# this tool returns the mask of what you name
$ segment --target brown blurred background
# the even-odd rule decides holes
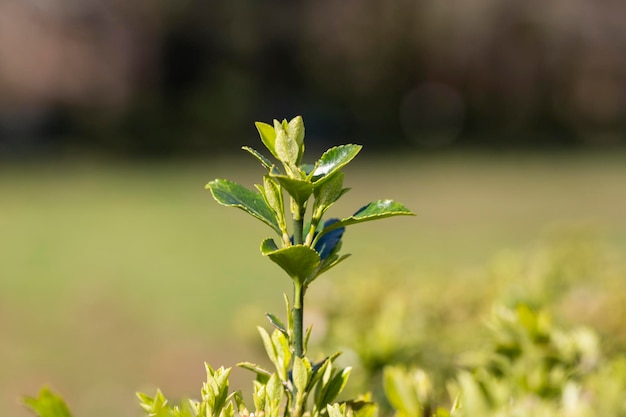
[[[251,121],[303,114],[310,130],[331,143],[347,138],[379,146],[428,148],[450,146],[528,147],[624,144],[626,117],[626,3],[613,0],[492,1],[488,0],[445,1],[429,0],[266,1],[34,0],[3,0],[0,4],[0,153],[6,157],[89,150],[136,155],[162,155],[209,152],[219,147],[237,148],[242,138],[253,133]]]

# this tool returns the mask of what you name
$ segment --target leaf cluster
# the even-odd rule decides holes
[[[351,144],[330,148],[312,165],[302,163],[305,148],[304,141],[305,128],[301,115],[289,121],[274,120],[273,125],[257,121],[256,126],[263,144],[276,161],[272,161],[253,148],[247,147],[243,148],[258,160],[267,171],[261,184],[255,186],[256,190],[251,190],[230,180],[216,179],[205,185],[216,201],[223,205],[241,209],[269,226],[279,237],[278,243],[274,238],[266,238],[261,245],[261,252],[278,265],[298,284],[306,287],[321,274],[338,264],[350,255],[339,255],[344,229],[351,225],[398,215],[414,215],[404,205],[390,200],[380,200],[367,204],[352,215],[341,219],[324,219],[325,214],[350,188],[344,188],[344,174],[341,170],[356,157],[363,146]],[[303,219],[308,213],[308,220]]]

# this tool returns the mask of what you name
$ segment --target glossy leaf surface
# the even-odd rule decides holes
[[[360,223],[396,216],[405,215],[414,216],[415,214],[403,205],[392,200],[378,200],[367,205],[358,210],[355,214],[338,222],[332,224],[324,228],[321,233],[322,236],[338,228]]]
[[[359,153],[363,146],[359,145],[349,144],[350,145],[345,145],[334,147],[326,151],[317,162],[315,170],[313,174],[313,181],[320,185],[334,173],[349,163]]]

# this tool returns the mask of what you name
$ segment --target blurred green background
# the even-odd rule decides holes
[[[231,366],[244,359],[259,359],[260,347],[253,328],[264,323],[262,312],[282,313],[282,292],[291,292],[289,280],[259,254],[258,245],[269,234],[264,225],[241,212],[216,205],[202,187],[207,179],[226,176],[251,186],[261,172],[250,157],[152,163],[92,162],[85,164],[76,161],[4,166],[1,171],[0,254],[1,353],[0,358],[0,407],[2,415],[27,416],[15,401],[18,394],[33,393],[45,382],[64,393],[77,415],[137,415],[133,391],[161,387],[172,397],[195,394],[203,377],[202,361]],[[626,198],[622,191],[626,176],[625,155],[591,154],[547,155],[527,154],[418,156],[412,155],[374,158],[366,152],[348,168],[346,184],[354,189],[332,212],[341,217],[367,201],[391,196],[414,209],[419,217],[362,225],[346,234],[344,248],[355,256],[323,279],[341,286],[347,276],[360,291],[373,278],[388,280],[392,294],[407,280],[417,300],[442,301],[438,308],[452,311],[469,300],[485,298],[495,290],[480,284],[489,273],[485,266],[504,249],[524,251],[552,229],[583,229],[622,254],[626,246]],[[311,320],[324,314],[320,303],[335,293],[320,281],[322,296],[311,302]],[[449,350],[443,326],[427,338]],[[582,277],[590,282],[607,274],[600,269]],[[460,320],[478,320],[461,310]],[[350,286],[343,285],[340,295],[349,296]],[[468,286],[467,273],[480,279]],[[456,340],[456,348],[474,343]],[[243,371],[235,371],[235,378],[247,377]],[[562,261],[576,264],[577,256]],[[489,310],[489,304],[476,311]]]
[[[19,417],[29,415],[15,400],[47,383],[65,395],[77,416],[132,416],[139,412],[133,392],[161,387],[171,398],[196,394],[203,377],[202,362],[230,365],[260,357],[253,326],[263,323],[262,312],[282,313],[282,292],[290,292],[289,281],[257,251],[266,227],[240,212],[217,206],[203,186],[215,177],[234,179],[250,187],[262,174],[255,161],[238,151],[243,144],[260,148],[253,122],[304,115],[310,163],[325,147],[349,142],[367,145],[347,170],[346,184],[353,189],[330,213],[345,216],[369,201],[390,197],[405,204],[419,215],[359,226],[345,235],[345,250],[355,255],[325,278],[339,287],[319,285],[322,296],[312,296],[310,317],[321,330],[319,344],[324,345],[324,317],[338,314],[324,294],[387,281],[393,291],[406,283],[417,304],[443,300],[433,311],[447,310],[476,324],[497,291],[490,265],[509,250],[523,258],[546,236],[559,231],[582,230],[583,240],[597,241],[613,258],[622,259],[626,244],[626,81],[624,8],[620,1],[593,5],[562,0],[546,3],[473,1],[461,4],[437,1],[210,1],[59,1],[7,0],[0,2],[0,415]],[[596,273],[580,273],[582,283],[596,280],[609,297],[624,293],[612,263],[599,262]],[[435,350],[456,351],[466,344],[460,335],[434,325],[427,328]],[[589,324],[605,324],[604,332],[623,342],[626,332],[616,319],[589,315]],[[565,304],[582,313],[589,294],[583,291],[579,301]],[[234,371],[235,384],[244,384],[246,373]],[[328,333],[326,342],[345,342]],[[474,302],[482,308],[456,308]]]

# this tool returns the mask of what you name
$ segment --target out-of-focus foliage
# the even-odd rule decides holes
[[[498,308],[490,316],[490,343],[477,352],[481,359],[475,364],[448,381],[448,390],[452,398],[435,409],[437,402],[433,397],[428,376],[421,369],[408,371],[398,367],[385,368],[385,391],[392,405],[397,411],[396,416],[453,416],[462,417],[515,416],[578,417],[626,416],[626,397],[622,396],[626,388],[626,357],[605,358],[600,351],[597,337],[594,332],[585,328],[577,328],[570,331],[564,331],[553,326],[546,312],[536,312],[521,303],[516,309]]]
[[[592,328],[584,326],[563,326],[555,324],[548,310],[561,315],[559,308],[549,304],[545,310],[516,300],[512,308],[497,304],[487,312],[464,322],[468,329],[454,348],[456,358],[448,357],[453,372],[447,374],[441,364],[426,362],[406,352],[425,350],[418,338],[403,338],[398,329],[415,318],[406,316],[410,309],[402,309],[403,314],[362,317],[360,321],[371,320],[376,324],[364,333],[371,333],[366,342],[350,333],[356,352],[366,359],[376,357],[376,369],[362,367],[358,372],[368,371],[365,385],[372,386],[379,377],[385,394],[377,393],[379,401],[389,401],[378,415],[402,417],[583,417],[626,416],[626,360],[624,346],[602,346],[602,340]],[[287,373],[288,361],[274,361],[278,374],[248,363],[240,364],[256,373],[254,400],[255,413],[249,413],[239,392],[229,392],[228,383],[229,370],[207,368],[207,381],[202,388],[201,400],[172,405],[159,391],[153,398],[140,393],[141,405],[149,415],[166,417],[231,416],[238,415],[244,417],[255,415],[278,416],[282,397],[292,384],[302,390],[314,380],[319,386],[315,393],[313,415],[335,417],[374,417],[377,409],[368,396],[352,401],[332,403],[346,384],[349,368],[333,373],[330,363],[333,359],[321,361],[321,368],[294,358],[293,374]],[[561,296],[551,292],[548,298],[553,303],[581,284],[580,275],[590,264],[601,265],[614,272],[624,271],[621,260],[608,256],[605,250],[589,250],[597,245],[569,237],[541,248],[527,259],[531,261],[547,255],[554,262],[543,270],[543,280],[564,276],[565,269],[557,267],[560,262],[578,266],[569,270],[571,282],[560,288]],[[69,412],[61,399],[45,389],[38,397],[26,399],[27,405],[42,417],[69,417]],[[264,344],[271,358],[281,344],[287,355],[287,342],[279,328],[271,337],[263,330]],[[453,326],[452,320],[442,325],[429,327],[427,335],[435,344],[444,345],[458,342],[445,336],[444,328]],[[598,268],[597,281],[607,281],[610,276]],[[506,291],[496,291],[496,298],[505,299]],[[395,328],[383,332],[382,321]],[[545,298],[529,297],[534,304]],[[507,289],[511,288],[513,280],[505,280]],[[461,304],[465,301],[460,295],[454,304]],[[325,389],[333,392],[326,402]],[[594,253],[581,262],[583,253]],[[486,332],[476,333],[478,327],[486,327]],[[371,353],[363,347],[373,343]],[[390,294],[382,292],[379,298],[388,298]],[[371,362],[362,359],[362,364],[373,366]],[[610,312],[623,317],[620,310]],[[601,323],[596,322],[597,329],[603,330]],[[493,301],[484,296],[485,304]],[[429,373],[419,367],[430,367]],[[486,322],[476,323],[486,317]]]
[[[460,143],[528,144],[623,143],[626,118],[626,68],[623,51],[626,35],[621,17],[626,13],[623,2],[594,3],[565,0],[543,2],[474,0],[457,4],[435,0],[415,1],[347,1],[251,2],[239,0],[202,2],[104,1],[87,2],[64,0],[43,3],[30,0],[4,0],[0,7],[0,150],[17,152],[37,145],[46,149],[77,143],[128,152],[169,153],[178,150],[212,150],[216,146],[227,146],[250,132],[246,121],[302,112],[318,134],[335,143],[347,136],[363,142],[434,147]]]
[[[555,235],[544,240],[533,249],[525,252],[502,252],[485,269],[454,278],[433,276],[430,280],[419,279],[419,284],[399,272],[387,269],[368,275],[341,277],[327,283],[317,303],[323,309],[325,331],[322,344],[340,347],[350,359],[357,362],[354,381],[361,375],[362,390],[366,387],[373,391],[377,400],[382,401],[381,373],[386,366],[392,364],[413,365],[424,369],[431,375],[435,392],[441,396],[446,381],[453,377],[459,368],[468,369],[480,365],[494,375],[506,373],[514,382],[532,391],[552,393],[565,388],[558,375],[570,377],[581,370],[576,366],[589,367],[597,362],[594,355],[598,355],[595,336],[587,331],[577,331],[566,337],[554,329],[547,315],[552,315],[558,323],[566,325],[582,325],[595,330],[602,341],[602,352],[610,356],[626,350],[626,327],[621,319],[626,316],[625,292],[626,266],[622,256],[586,234],[573,231]],[[489,349],[510,356],[511,362],[485,361],[485,340],[491,340]],[[505,309],[493,312],[493,305],[517,306],[526,305],[514,314]],[[541,357],[547,362],[561,361],[562,367],[557,367],[551,362],[549,370],[540,368]],[[484,317],[492,317],[488,330],[484,325]],[[349,288],[352,295],[349,299],[340,296]],[[530,372],[529,363],[533,364],[537,374]],[[545,311],[535,316],[534,310]]]
[[[47,388],[42,388],[37,397],[25,397],[22,402],[38,416],[45,417],[70,417],[70,412],[68,406],[62,398],[51,391]]]

